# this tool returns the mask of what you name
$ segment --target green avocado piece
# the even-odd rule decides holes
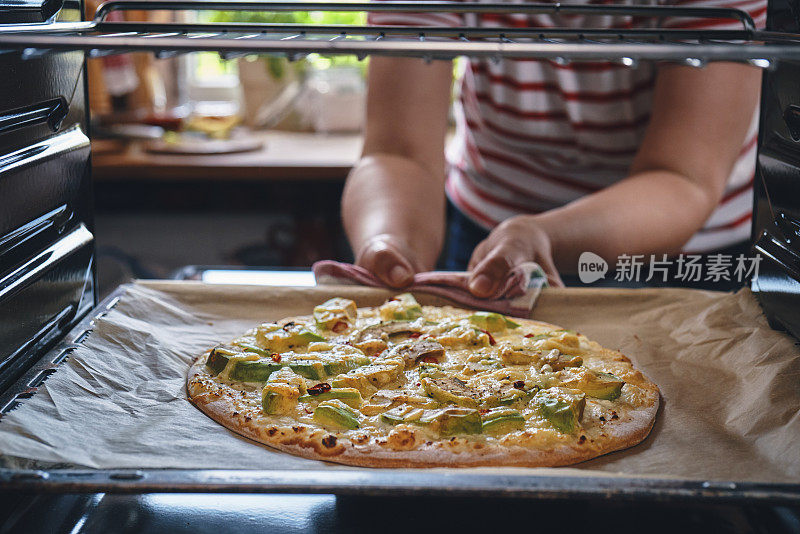
[[[525,418],[517,411],[512,409],[504,408],[502,409],[492,410],[483,416],[482,429],[483,433],[498,434],[505,433],[523,428],[525,423]]]
[[[621,394],[621,390],[625,382],[613,374],[592,370],[588,370],[586,382],[576,387],[591,397],[606,400],[613,400],[618,398]]]
[[[314,421],[324,426],[345,429],[356,429],[360,427],[357,414],[346,404],[340,400],[336,399],[321,402],[314,411],[313,416]]]
[[[348,361],[343,360],[338,360],[340,361],[327,362],[323,364],[324,373],[328,376],[334,376],[340,374],[345,373],[354,368],[350,366]]]
[[[321,380],[327,377],[324,366],[320,361],[305,360],[305,361],[289,362],[288,367],[295,373],[303,377],[314,380]]]
[[[342,322],[350,324],[357,318],[357,310],[355,302],[348,299],[337,297],[328,300],[322,304],[315,307],[313,313],[317,326],[328,330],[334,327],[337,323]]]
[[[271,332],[261,333],[257,333],[257,338],[259,343],[268,354],[273,352],[282,353],[294,348],[307,346],[310,342],[318,342],[325,341],[325,338],[305,327],[295,326],[289,329],[283,328]]]
[[[360,407],[363,401],[360,393],[357,389],[351,388],[334,388],[326,392],[316,395],[305,395],[300,397],[298,401],[305,402],[318,401],[320,402],[335,399],[337,399],[352,407],[356,408]]]
[[[326,341],[325,338],[316,333],[312,331],[307,329],[302,329],[297,335],[298,338],[302,340],[307,344],[313,342],[321,342]]]
[[[581,393],[580,394],[565,392],[554,393],[551,389],[537,395],[535,402],[539,413],[544,417],[558,430],[563,433],[568,434],[574,432],[582,416],[585,405],[585,395]]]
[[[468,318],[471,323],[481,329],[486,330],[491,332],[504,330],[509,327],[514,328],[519,327],[519,325],[509,320],[503,315],[494,312],[478,311],[469,316]],[[509,326],[509,323],[513,324],[515,326]]]
[[[231,357],[237,355],[237,352],[223,345],[220,345],[211,350],[207,359],[206,364],[213,377],[217,375],[224,370],[230,360]]]
[[[250,344],[244,343],[237,343],[238,346],[242,348],[245,352],[249,352],[258,354],[262,356],[269,357],[271,353],[259,347]]]
[[[507,406],[512,405],[518,402],[522,402],[527,403],[532,397],[536,390],[535,386],[533,391],[527,391],[516,389],[511,389],[503,393],[496,403],[502,406]]]
[[[399,301],[400,304],[399,309],[394,312],[393,319],[396,320],[413,320],[422,316],[423,312],[422,308],[413,295],[409,293],[404,293],[395,296],[391,301]]]
[[[476,408],[479,403],[478,393],[466,386],[464,382],[454,377],[434,378],[427,377],[421,379],[421,384],[427,395],[441,403],[446,404],[450,403],[471,408]]]
[[[235,361],[228,375],[231,380],[246,382],[254,382],[265,383],[272,373],[281,369],[282,365],[274,362],[258,361],[241,361]]]
[[[409,423],[418,422],[420,418],[423,414],[424,410],[407,404],[403,404],[381,414],[380,418],[382,422],[392,425],[403,423]]]
[[[365,395],[373,393],[374,391],[395,380],[400,376],[404,368],[402,362],[390,360],[382,360],[353,370],[338,376],[331,381],[331,385],[336,388],[343,387],[349,387],[356,388]]]
[[[373,363],[370,358],[363,356],[359,356],[355,357],[348,357],[338,360],[324,363],[324,367],[325,373],[329,376],[335,376],[358,368]]]
[[[419,423],[427,426],[436,431],[441,435],[472,434],[477,434],[481,433],[482,427],[479,410],[459,407],[452,407],[435,410],[426,410],[419,419]]]
[[[262,392],[262,408],[265,414],[281,414],[290,413],[296,405],[300,392],[299,387],[290,384],[280,383],[267,383]]]

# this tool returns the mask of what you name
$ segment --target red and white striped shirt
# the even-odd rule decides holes
[[[575,62],[561,64],[549,59],[511,59],[497,61],[470,58],[459,78],[459,89],[455,110],[456,134],[448,148],[449,169],[446,188],[449,199],[467,216],[488,230],[510,216],[538,213],[555,208],[624,179],[649,121],[656,70],[654,63],[643,62],[634,68],[611,62]],[[465,26],[502,27],[645,28],[649,27],[741,29],[741,24],[733,20],[673,18],[657,19],[623,16],[388,13],[372,12],[368,19],[374,25]],[[703,252],[718,249],[748,239],[752,214],[752,187],[755,164],[758,115],[756,111],[738,159],[730,175],[723,199],[704,225],[685,246],[686,251]],[[766,25],[766,0],[623,0],[619,5],[674,5],[740,8],[750,13],[759,28]],[[611,3],[601,0],[588,3]]]

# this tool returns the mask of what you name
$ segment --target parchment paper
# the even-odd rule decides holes
[[[359,305],[380,304],[388,293],[380,290],[353,287],[281,288],[206,285],[192,282],[142,282],[125,286],[119,305],[98,321],[90,337],[34,395],[0,421],[0,450],[7,465],[19,465],[19,459],[95,468],[353,469],[345,466],[297,458],[241,438],[211,420],[186,400],[185,375],[193,358],[215,343],[226,341],[259,322],[311,312],[313,305],[337,294],[354,298]],[[604,345],[620,350],[662,388],[662,407],[651,435],[641,445],[566,469],[499,469],[509,473],[582,474],[586,472],[714,480],[744,480],[770,482],[800,482],[800,351],[790,337],[769,328],[753,295],[746,289],[734,294],[678,289],[567,289],[544,289],[532,317],[577,330]],[[422,303],[441,304],[441,300],[420,295]]]

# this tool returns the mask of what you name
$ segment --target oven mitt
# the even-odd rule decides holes
[[[452,271],[432,271],[415,274],[412,284],[402,290],[427,293],[446,298],[461,305],[523,318],[529,318],[542,288],[548,286],[546,275],[538,264],[531,262],[518,265],[510,272],[508,277],[492,297],[485,299],[475,297],[468,290],[469,273]],[[387,288],[385,284],[366,269],[356,265],[326,260],[315,263],[312,268],[318,285],[348,284]]]

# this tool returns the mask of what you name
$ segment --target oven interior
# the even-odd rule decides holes
[[[756,30],[747,14],[738,10],[542,4],[379,3],[202,2],[204,9],[255,10],[456,11],[613,13],[652,17],[683,15],[732,18],[740,21],[742,30],[569,30],[394,27],[390,28],[260,24],[243,24],[226,28],[208,24],[114,22],[106,17],[115,10],[196,10],[197,2],[175,1],[112,0],[101,7],[92,21],[84,21],[80,2],[52,0],[0,3],[0,60],[9,74],[0,79],[0,198],[0,365],[0,413],[7,413],[32,396],[91,328],[91,319],[115,305],[114,295],[99,303],[95,267],[85,58],[147,50],[161,57],[201,50],[214,51],[227,58],[250,54],[279,54],[295,59],[310,53],[405,56],[436,60],[466,55],[480,57],[546,57],[561,60],[615,60],[629,66],[645,60],[672,61],[699,68],[714,60],[744,61],[764,69],[752,239],[763,259],[759,277],[751,285],[772,325],[800,337],[800,92],[800,4],[795,0],[769,0],[767,31]],[[377,474],[365,483],[321,474],[319,479],[299,482],[258,474],[242,478],[204,472],[52,472],[0,469],[0,487],[24,491],[141,493],[145,491],[284,492],[391,495],[414,488],[420,494],[475,496],[487,488],[461,492],[445,483],[429,485],[431,480]],[[800,485],[746,485],[696,487],[673,481],[623,481],[612,485],[579,479],[572,481],[531,482],[523,488],[506,488],[505,496],[598,499],[641,497],[660,499],[755,500],[798,504]],[[95,502],[96,497],[49,505],[69,516],[86,507],[113,514],[115,504],[145,498],[118,496]],[[344,496],[334,510],[351,505]],[[495,491],[505,482],[493,479]]]

